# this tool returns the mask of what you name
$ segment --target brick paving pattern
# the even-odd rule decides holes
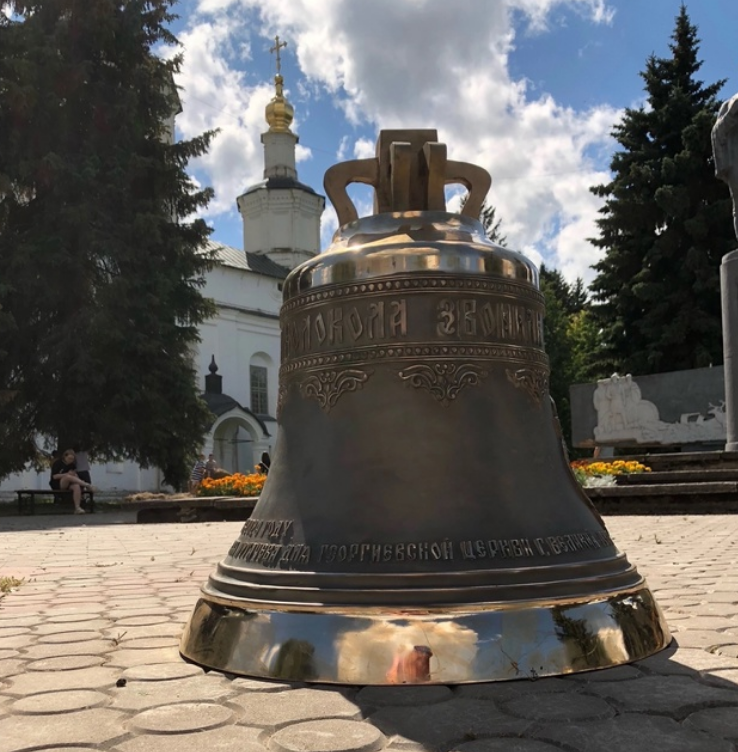
[[[0,574],[25,578],[23,586],[0,601],[0,752],[108,750],[112,752],[179,752],[215,750],[254,752],[355,752],[437,750],[441,752],[736,752],[738,741],[738,516],[611,517],[606,522],[617,544],[645,575],[665,612],[676,641],[668,650],[636,664],[567,677],[460,686],[336,688],[288,684],[230,677],[185,663],[178,654],[178,638],[197,598],[199,587],[236,537],[242,523],[135,525],[124,515],[100,514],[90,517],[3,518],[0,522]]]

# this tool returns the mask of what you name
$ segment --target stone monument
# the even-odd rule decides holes
[[[734,250],[723,257],[720,271],[724,359],[727,439],[725,447],[726,451],[738,451],[738,364],[735,360],[738,356],[738,250]],[[733,203],[733,218],[736,235],[738,239],[738,94],[723,104],[719,111],[717,119],[712,131],[712,142],[716,176],[728,183]]]
[[[640,387],[630,374],[621,376],[616,373],[610,377],[598,381],[592,398],[597,413],[598,421],[594,429],[595,443],[609,445],[627,444],[648,445],[688,445],[723,440],[725,436],[724,404],[710,404],[706,415],[701,412],[682,412],[678,421],[668,422],[661,419],[658,408],[653,402],[642,398]]]
[[[615,374],[594,383],[570,385],[570,396],[573,446],[581,448],[608,447],[635,448],[654,447],[679,447],[683,451],[713,451],[723,447],[726,440],[726,427],[724,371],[721,366],[639,376]]]

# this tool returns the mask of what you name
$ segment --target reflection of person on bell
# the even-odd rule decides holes
[[[388,683],[395,684],[409,684],[422,683],[430,681],[430,660],[433,654],[430,648],[426,646],[414,646],[409,649],[402,649],[396,653],[391,667],[386,676]]]

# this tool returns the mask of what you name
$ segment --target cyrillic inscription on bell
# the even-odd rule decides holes
[[[643,578],[613,544],[603,522],[571,474],[548,389],[548,362],[541,337],[544,308],[535,266],[526,258],[490,242],[476,218],[491,181],[483,169],[449,160],[434,130],[382,131],[375,158],[338,164],[327,172],[325,186],[342,223],[329,250],[295,269],[284,284],[279,405],[280,430],[268,480],[253,515],[208,581],[182,639],[182,655],[205,666],[248,676],[353,684],[460,683],[536,677],[602,668],[642,658],[668,645],[670,632]],[[375,187],[375,214],[359,220],[345,190],[352,181]],[[461,215],[445,212],[444,188],[449,182],[465,184],[470,194]]]

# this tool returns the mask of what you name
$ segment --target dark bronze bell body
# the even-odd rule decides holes
[[[181,642],[182,655],[200,664],[235,673],[274,678],[360,684],[474,682],[560,674],[615,665],[647,656],[669,644],[669,630],[641,575],[614,546],[601,519],[571,474],[548,389],[548,363],[542,342],[543,301],[533,263],[488,241],[476,217],[490,181],[481,169],[448,161],[433,131],[382,132],[376,159],[338,165],[326,175],[326,188],[343,223],[330,250],[295,269],[285,283],[279,401],[280,431],[268,481],[253,515],[205,587]],[[358,221],[344,189],[351,181],[369,182],[377,188],[376,214]],[[452,181],[471,188],[465,216],[443,212],[443,187]]]

